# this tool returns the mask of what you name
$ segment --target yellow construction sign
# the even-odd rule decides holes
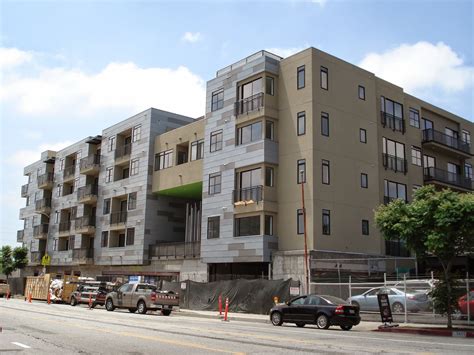
[[[45,254],[42,258],[41,264],[44,266],[46,266],[50,265],[51,259],[51,257],[47,254]]]

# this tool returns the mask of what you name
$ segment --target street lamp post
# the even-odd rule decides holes
[[[306,290],[306,294],[309,294],[309,277],[308,260],[307,239],[307,234],[306,213],[305,207],[304,190],[305,174],[303,170],[300,170],[300,181],[301,185],[302,203],[303,218],[304,234],[304,256],[305,264],[304,262],[305,272]]]

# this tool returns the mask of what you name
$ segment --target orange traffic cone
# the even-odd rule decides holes
[[[11,295],[10,292],[11,291],[8,291],[6,297],[7,300],[9,300]]]
[[[32,294],[30,291],[29,296],[28,302],[31,303],[32,303]]]
[[[51,292],[48,292],[47,299],[47,303],[48,305],[51,304]]]

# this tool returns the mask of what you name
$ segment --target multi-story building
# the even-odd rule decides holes
[[[97,219],[95,229],[74,229],[75,240],[68,244],[87,251],[81,260],[91,263],[91,270],[103,273],[174,275],[183,279],[210,280],[241,276],[303,279],[304,217],[313,273],[336,269],[385,271],[389,266],[379,258],[408,256],[408,252],[400,243],[384,241],[373,222],[373,209],[396,198],[410,201],[415,189],[427,183],[466,192],[472,191],[472,150],[470,134],[474,129],[473,123],[404,93],[403,89],[385,81],[368,72],[314,48],[310,48],[284,59],[264,51],[259,52],[221,70],[207,85],[205,117],[195,121],[183,117],[175,126],[163,124],[146,135],[142,127],[143,147],[135,149],[134,130],[141,120],[132,118],[104,131],[103,136],[83,141],[58,153],[46,152],[43,160],[26,168],[24,174],[32,174],[41,166],[52,168],[52,164],[42,162],[56,159],[55,171],[59,171],[59,159],[65,159],[65,167],[71,166],[79,149],[87,153],[87,159],[95,161],[98,147],[102,146],[98,178],[78,172],[65,183],[65,173],[54,179],[54,184],[70,184],[78,179],[77,187],[96,191],[97,197],[88,202],[65,198],[55,201],[54,192],[44,189],[41,198],[53,198],[51,208],[62,222]],[[133,162],[137,160],[149,168],[139,168],[135,178]],[[34,212],[26,207],[19,212],[21,219]],[[60,251],[51,249],[48,241],[48,251],[61,260]],[[131,154],[122,154],[130,142],[133,148]],[[48,238],[55,240],[56,231],[51,228]],[[24,236],[30,235],[30,227],[25,223]],[[374,259],[375,263],[359,262],[365,259]],[[301,207],[303,187],[305,208]]]

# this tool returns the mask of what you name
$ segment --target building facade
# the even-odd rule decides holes
[[[382,80],[371,73],[314,48],[309,48],[285,59],[262,50],[221,70],[207,84],[205,116],[197,120],[151,109],[104,130],[102,136],[86,139],[59,152],[44,152],[40,161],[24,168],[30,182],[21,189],[29,204],[19,212],[26,225],[17,238],[30,247],[32,266],[46,249],[58,271],[69,265],[77,265],[82,273],[138,275],[209,281],[238,277],[303,278],[305,227],[313,275],[337,269],[380,272],[388,270],[387,256],[406,257],[409,253],[400,242],[385,242],[374,225],[373,211],[377,206],[397,198],[410,202],[414,190],[427,183],[468,193],[473,191],[471,134],[474,129],[473,123],[407,94],[400,87]],[[374,263],[358,261],[373,259]]]

